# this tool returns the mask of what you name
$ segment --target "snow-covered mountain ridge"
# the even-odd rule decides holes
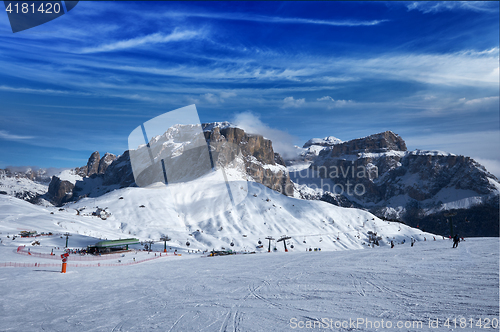
[[[407,151],[404,139],[389,131],[329,146],[316,145],[316,156],[310,154],[302,160],[305,166],[301,171],[296,165],[301,162],[294,159],[291,177],[305,199],[321,199],[342,206],[351,206],[367,209],[380,217],[403,221],[415,227],[420,226],[427,230],[442,234],[450,234],[446,213],[452,211],[457,213],[453,225],[469,236],[498,236],[498,203],[500,188],[498,179],[472,158],[439,151],[427,151],[423,150]],[[364,190],[362,195],[339,193],[338,188],[345,188],[350,184]],[[308,148],[310,152],[315,145],[311,145]]]
[[[440,234],[450,234],[450,229],[445,213],[453,212],[458,214],[452,220],[456,230],[467,236],[498,236],[498,204],[500,184],[497,179],[471,158],[444,152],[419,150],[408,151],[402,138],[390,131],[344,142],[332,136],[321,139],[310,139],[299,151],[299,157],[284,161],[279,154],[275,153],[271,141],[260,135],[250,134],[228,122],[202,124],[200,143],[202,148],[208,143],[212,165],[196,176],[201,176],[212,167],[221,167],[238,170],[238,180],[260,183],[271,189],[286,195],[306,199],[322,200],[339,206],[365,209],[382,218],[396,220]],[[117,189],[136,186],[128,149],[120,157],[107,153],[101,158],[99,152],[94,152],[85,166],[62,172],[59,176],[53,177],[49,186],[39,186],[28,178],[21,181],[29,181],[24,185],[15,179],[10,190],[0,190],[4,193],[47,205],[48,200],[58,206],[88,197],[95,198]],[[190,141],[180,144],[179,128],[151,138],[150,144],[157,156],[174,155],[189,150]],[[339,188],[355,190],[362,195],[339,193]],[[11,178],[4,175],[0,185],[7,189],[6,180]],[[181,176],[184,169],[177,167]]]
[[[187,126],[178,126],[170,128],[163,134],[152,138],[149,143],[155,156],[174,156],[181,151],[188,151],[191,147],[207,149],[195,140],[204,139],[210,150],[213,166],[243,168],[242,177],[246,180],[255,181],[263,184],[272,189],[290,196],[294,194],[293,186],[288,175],[283,159],[273,149],[271,141],[260,135],[248,134],[228,122],[216,122],[201,125],[204,137],[190,138],[195,141],[187,141],[182,144],[178,143],[183,140]],[[53,176],[46,198],[57,205],[87,197],[97,197],[112,190],[136,185],[130,159],[130,151],[126,150],[120,157],[107,153],[102,159],[97,151],[90,156],[87,165],[74,170],[75,174],[82,176],[82,179],[75,182],[67,181]],[[182,167],[171,167],[176,172],[181,173],[186,170]],[[198,167],[190,163],[190,171]],[[200,169],[198,176],[205,172]],[[155,172],[152,168],[149,172]],[[145,174],[149,171],[144,169]],[[157,172],[160,176],[162,172]]]
[[[19,198],[33,203],[37,203],[38,197],[46,193],[48,189],[48,185],[51,179],[48,170],[43,168],[35,169],[28,167],[19,167],[17,168],[12,168],[0,169],[0,195],[7,195]]]
[[[240,181],[241,175],[236,169],[227,169],[228,182],[234,183],[244,195],[244,200],[229,210],[221,213],[214,213],[214,203],[218,197],[206,200],[203,194],[206,190],[196,186],[186,186],[182,197],[176,201],[171,200],[171,187],[142,188],[132,187],[119,189],[95,198],[83,198],[77,202],[65,204],[63,208],[37,206],[12,197],[0,196],[0,230],[4,233],[16,233],[20,229],[33,229],[39,232],[67,232],[99,238],[117,238],[136,237],[142,240],[157,240],[166,233],[172,238],[169,245],[178,247],[202,250],[228,248],[240,250],[263,251],[267,250],[266,236],[272,236],[276,240],[285,234],[292,238],[287,240],[289,251],[304,251],[309,248],[319,248],[326,250],[360,249],[369,247],[370,232],[378,232],[380,246],[387,246],[391,242],[408,242],[412,237],[420,241],[433,239],[434,235],[396,222],[384,221],[363,210],[338,207],[325,202],[304,200],[286,196],[255,182],[249,182],[246,188],[247,181]],[[103,208],[110,214],[105,220],[90,214],[98,208]],[[210,185],[213,174],[204,176],[203,183]],[[272,244],[283,252],[283,243]],[[258,249],[259,241],[264,245]]]

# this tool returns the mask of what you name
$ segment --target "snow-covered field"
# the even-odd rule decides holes
[[[393,329],[401,331],[478,331],[477,322],[489,322],[489,327],[497,326],[499,311],[499,238],[467,239],[454,250],[450,240],[401,224],[382,220],[365,211],[338,207],[321,201],[309,201],[283,196],[257,183],[240,183],[241,175],[228,173],[232,181],[233,195],[242,195],[242,202],[226,210],[214,210],[218,189],[209,200],[203,186],[183,187],[183,194],[173,201],[165,189],[127,188],[116,190],[97,198],[86,198],[60,208],[39,206],[5,195],[0,196],[0,331],[282,331],[319,329],[347,331],[380,331]],[[132,246],[132,252],[82,261],[70,255],[67,274],[60,273],[61,263],[58,258],[65,244],[64,232],[70,232],[69,247],[77,249],[97,242],[101,238],[114,239],[136,237],[142,240],[158,240],[163,233],[173,238],[167,245],[170,254],[159,256],[164,243],[156,242],[151,253],[140,251],[141,245]],[[288,235],[289,252],[284,252],[283,243],[272,243],[278,249],[268,254],[266,236],[278,237]],[[240,254],[220,257],[206,257],[203,251],[223,248],[236,249]],[[11,239],[22,230],[53,232],[52,236]],[[367,242],[370,230],[381,237],[380,246],[370,247]],[[107,212],[105,220],[91,214],[98,206]],[[429,320],[439,324],[439,329],[429,328]],[[49,254],[53,249],[56,256],[40,257],[38,253]],[[25,246],[23,255],[17,252],[18,246]],[[12,263],[26,265],[22,267],[5,266]],[[417,243],[410,247],[412,237]],[[31,245],[37,239],[41,245]],[[257,248],[259,239],[263,247]]]
[[[136,265],[113,267],[89,267],[69,268],[66,274],[59,273],[60,267],[18,268],[0,268],[0,302],[1,306],[0,331],[272,331],[310,330],[307,326],[320,330],[358,331],[481,331],[486,329],[475,326],[480,319],[484,323],[498,324],[499,306],[499,241],[495,238],[473,238],[460,243],[458,249],[453,249],[449,240],[419,242],[412,248],[409,243],[396,245],[393,249],[386,247],[362,250],[307,252],[303,251],[253,254],[218,257],[203,257],[199,254],[184,254],[180,257],[169,256]],[[2,233],[3,243],[0,247],[0,256],[11,260],[17,257],[25,261],[35,258],[14,254],[17,239],[9,242]],[[436,329],[429,328],[429,319],[435,324],[437,318],[440,327]],[[443,327],[448,318],[452,328]],[[466,328],[459,328],[465,318]],[[43,250],[32,246],[31,250]],[[458,323],[455,329],[453,319]]]

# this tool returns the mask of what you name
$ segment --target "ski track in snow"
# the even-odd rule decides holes
[[[0,302],[3,314],[0,319],[0,331],[178,331],[291,331],[290,319],[295,318],[299,321],[321,322],[323,318],[345,320],[360,318],[389,321],[423,321],[424,329],[401,329],[408,331],[425,331],[429,319],[458,319],[499,318],[499,242],[497,238],[472,238],[460,243],[458,249],[452,249],[450,240],[418,242],[413,248],[407,243],[389,247],[362,250],[274,253],[217,257],[203,257],[199,255],[164,258],[130,266],[98,268],[70,268],[66,274],[61,274],[59,268],[0,268]],[[33,258],[12,253],[13,243],[0,245],[0,256],[19,257],[26,261]],[[355,331],[375,331],[362,326]],[[457,329],[463,331],[477,331],[473,328]],[[441,327],[438,331],[449,330]]]

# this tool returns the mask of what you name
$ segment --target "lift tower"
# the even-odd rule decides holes
[[[266,237],[265,239],[269,240],[269,243],[268,252],[271,252],[271,241],[276,240],[271,236]]]
[[[284,235],[279,239],[276,241],[279,242],[283,241],[284,245],[285,252],[288,252],[288,250],[286,246],[286,240],[291,239],[291,237]]]
[[[166,247],[166,242],[171,240],[171,238],[167,235],[163,236],[159,239],[162,241],[164,241],[164,252],[167,252]]]

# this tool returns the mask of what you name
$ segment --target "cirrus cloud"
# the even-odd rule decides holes
[[[0,139],[2,139],[12,141],[20,141],[27,140],[35,138],[34,136],[26,136],[11,134],[7,131],[3,130],[0,130]]]
[[[93,53],[108,52],[127,49],[133,48],[144,45],[151,44],[157,44],[189,40],[200,36],[202,34],[198,31],[192,31],[188,30],[180,31],[176,29],[171,33],[167,35],[160,32],[155,33],[144,36],[129,39],[106,44],[101,45],[94,47],[88,47],[81,50],[81,53],[87,54],[88,53]]]

